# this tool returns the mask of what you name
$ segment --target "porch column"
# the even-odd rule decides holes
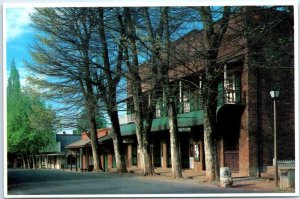
[[[78,159],[77,161],[78,157],[78,149],[76,149],[75,155],[75,159],[76,171],[78,170]]]
[[[108,169],[114,168],[113,167],[113,158],[111,153],[112,152],[108,153]]]
[[[83,148],[80,148],[80,163],[79,168],[80,166],[81,171],[83,171]]]
[[[42,156],[40,156],[40,167],[42,170],[42,162],[43,160]]]
[[[224,154],[225,156],[224,149],[224,143],[223,134],[220,135],[220,139],[221,140],[217,141],[218,150],[219,152],[218,156],[219,154],[218,158],[219,158],[220,167],[224,167],[225,165]]]
[[[128,145],[128,153],[127,151],[128,156],[127,159],[128,157],[128,162],[127,167],[131,167],[132,165],[132,144],[128,144],[127,147]]]
[[[167,143],[164,141],[161,142],[162,148],[162,158],[161,156],[162,160],[162,162],[161,160],[162,164],[162,168],[167,168]]]
[[[68,165],[68,161],[67,163],[68,159],[68,149],[69,148],[65,149],[65,157],[64,168],[67,169]]]
[[[46,166],[45,166],[48,170],[48,155],[46,155]]]
[[[56,155],[57,163],[57,167],[55,168],[60,169],[61,169],[61,159],[59,155],[57,157]]]
[[[69,156],[71,166],[71,170],[72,170],[73,162],[73,155],[71,150],[71,154]]]
[[[88,172],[89,166],[89,157],[88,150],[88,146],[86,146],[86,151],[85,149],[86,154],[85,157],[86,155],[85,162],[85,168]]]

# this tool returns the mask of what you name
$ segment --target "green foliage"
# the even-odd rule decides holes
[[[15,62],[16,61],[12,60],[11,65],[10,75],[8,81],[8,88],[7,88],[9,92],[8,91],[8,96],[11,97],[17,97],[19,96],[21,91],[20,87],[19,74],[17,68],[16,70]]]
[[[8,82],[7,95],[7,132],[8,152],[17,153],[29,152],[30,153],[36,153],[42,148],[54,144],[55,140],[55,131],[54,126],[56,119],[55,115],[51,108],[46,106],[39,96],[38,93],[29,88],[25,88],[22,92],[21,88],[18,71],[16,68],[14,61],[12,61],[10,74]]]

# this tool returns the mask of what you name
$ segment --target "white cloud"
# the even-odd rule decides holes
[[[29,26],[31,22],[29,15],[29,14],[33,12],[35,10],[32,8],[29,7],[25,8],[7,8],[6,11],[6,36],[7,40],[11,40],[15,39],[19,37],[24,33],[28,32],[30,28]]]

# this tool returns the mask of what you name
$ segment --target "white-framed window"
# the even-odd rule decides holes
[[[225,64],[224,69],[224,91],[225,103],[236,103],[236,78],[234,73],[230,73],[227,69],[227,67]]]

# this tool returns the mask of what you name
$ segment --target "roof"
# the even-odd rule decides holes
[[[90,139],[86,139],[84,140],[79,140],[75,142],[65,146],[65,148],[77,148],[82,147],[90,143]]]
[[[59,150],[63,152],[66,146],[69,145],[74,142],[80,139],[81,137],[80,135],[68,134],[56,134],[56,139],[57,143],[59,140],[60,144],[60,147],[62,148]]]
[[[87,139],[83,140],[79,140],[70,144],[65,146],[65,148],[78,148],[88,145],[86,144],[90,144],[90,139]],[[104,136],[100,138],[98,138],[98,142],[101,143],[105,141],[113,139],[110,137],[112,136],[107,135],[109,136]]]
[[[48,152],[44,153],[36,155],[34,155],[38,157],[43,156],[63,156],[66,154],[63,152],[59,152],[55,153],[51,152]]]

